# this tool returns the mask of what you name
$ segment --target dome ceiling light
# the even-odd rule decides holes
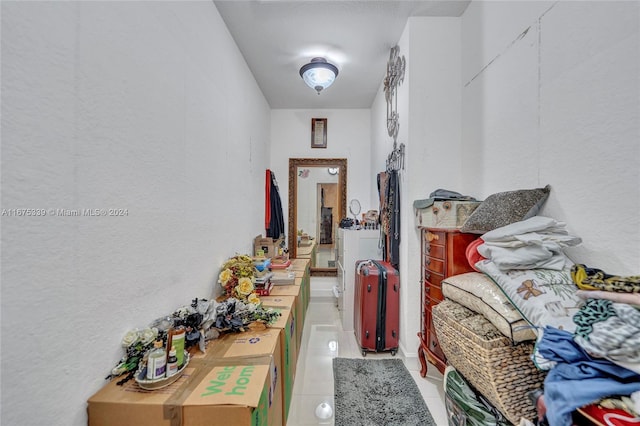
[[[336,66],[328,62],[325,58],[319,57],[315,57],[308,63],[302,66],[299,72],[305,83],[311,88],[317,91],[318,96],[322,90],[330,86],[334,81],[338,74],[338,70]]]

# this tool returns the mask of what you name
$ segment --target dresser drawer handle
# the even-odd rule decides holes
[[[426,286],[428,287],[425,287],[425,293],[429,294],[430,292],[430,286]]]
[[[425,264],[426,266],[427,264],[427,266],[431,264],[431,259],[426,259]]]
[[[425,280],[430,280],[430,273],[426,272],[425,273]]]
[[[431,250],[431,246],[427,246],[425,250],[427,254],[429,254]]]

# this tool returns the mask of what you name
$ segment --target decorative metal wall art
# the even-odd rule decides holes
[[[392,137],[395,143],[397,139],[399,128],[399,116],[397,110],[397,87],[404,81],[405,67],[405,57],[399,55],[399,47],[395,46],[391,49],[389,59],[387,65],[387,73],[384,82],[385,97],[387,105],[387,128],[389,136]]]
[[[397,145],[397,139],[399,131],[399,115],[397,111],[397,89],[404,79],[406,61],[404,56],[400,56],[399,51],[399,46],[395,45],[391,50],[389,59],[387,65],[387,73],[384,80],[384,85],[385,97],[387,105],[387,127],[388,135],[393,138],[393,150],[389,155],[386,162],[386,166],[387,170],[397,170],[404,169],[404,144]]]

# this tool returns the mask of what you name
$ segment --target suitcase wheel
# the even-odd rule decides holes
[[[391,351],[391,355],[394,356],[397,354],[397,349],[392,349]]]
[[[366,357],[367,351],[364,349],[363,348],[361,352],[363,357]]]

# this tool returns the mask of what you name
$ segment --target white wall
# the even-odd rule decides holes
[[[211,297],[221,262],[237,252],[250,252],[253,237],[263,229],[264,170],[269,166],[270,110],[212,2],[2,2],[2,209],[33,208],[48,211],[46,217],[2,216],[2,425],[86,425],[86,400],[105,383],[103,379],[121,356],[120,339],[128,329],[144,326],[196,297]],[[127,209],[123,217],[55,217],[49,209],[103,209]]]
[[[407,61],[407,74],[399,92],[400,134],[398,141],[406,143],[406,168],[402,175],[402,231],[400,271],[403,291],[401,310],[401,348],[409,357],[415,354],[419,324],[419,235],[414,226],[411,203],[438,188],[447,188],[482,199],[495,192],[552,185],[552,193],[542,213],[567,222],[570,231],[584,239],[583,245],[568,251],[573,260],[619,273],[635,275],[640,268],[639,168],[640,152],[640,89],[639,2],[489,2],[473,2],[461,18],[411,18],[398,44]],[[385,129],[386,112],[384,94],[381,88],[372,107],[372,168],[384,162],[393,145]]]
[[[285,229],[288,230],[288,176],[289,158],[347,158],[347,203],[352,199],[359,199],[363,212],[379,208],[377,199],[370,199],[371,187],[376,185],[376,171],[371,170],[370,158],[371,124],[370,110],[366,109],[333,109],[329,110],[273,109],[271,113],[271,147],[270,168],[275,174],[278,181],[285,221]],[[311,118],[327,118],[327,148],[311,148]],[[311,293],[313,297],[330,297],[335,280],[331,280],[314,277],[311,283]],[[317,96],[310,88],[309,96]],[[351,216],[347,205],[346,214]]]
[[[370,200],[371,185],[375,185],[375,171],[371,170],[369,161],[370,143],[370,111],[366,109],[300,110],[282,109],[272,109],[271,114],[271,150],[270,165],[278,180],[285,219],[285,229],[288,229],[288,158],[344,158],[348,159],[347,170],[347,202],[354,198],[360,201],[363,213],[371,209],[378,209],[377,199]],[[311,148],[311,118],[327,118],[327,148]],[[310,88],[310,95],[317,96]]]
[[[541,214],[565,221],[570,231],[583,239],[582,245],[567,251],[573,261],[620,274],[637,274],[640,268],[640,162],[640,2],[577,1],[572,2],[472,2],[462,18],[463,154],[463,190],[482,198],[499,191],[552,185],[551,194]]]
[[[398,110],[400,118],[400,129],[397,142],[406,144],[405,170],[401,171],[401,245],[400,249],[401,305],[400,346],[406,357],[416,357],[419,341],[417,334],[420,330],[421,291],[420,234],[415,225],[412,203],[416,199],[426,198],[436,188],[459,189],[462,172],[460,166],[460,19],[456,18],[410,18],[399,42],[400,54],[405,56],[406,68],[404,81],[398,90]],[[380,120],[386,120],[386,105],[382,86],[372,106],[372,139],[374,144],[375,162],[384,167],[386,157],[393,148],[393,141],[388,135],[385,127],[380,125]]]

